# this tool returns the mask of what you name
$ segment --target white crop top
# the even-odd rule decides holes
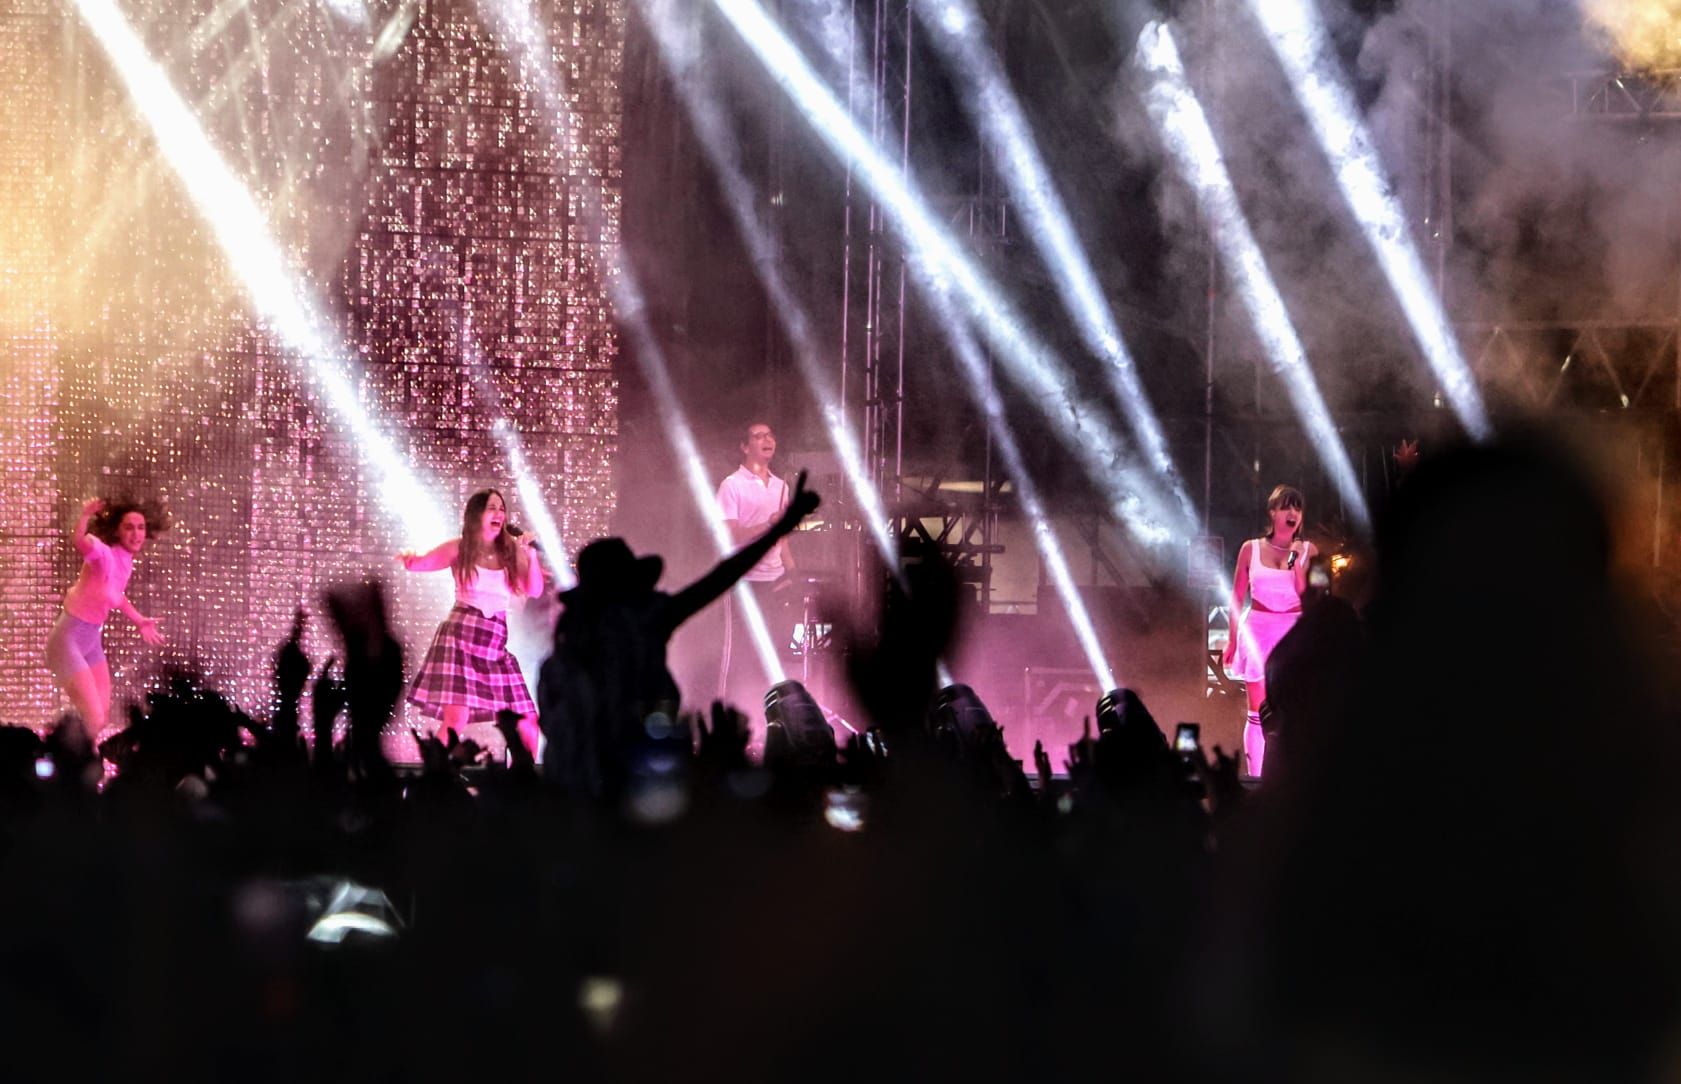
[[[457,582],[455,603],[472,607],[488,618],[507,613],[512,597],[505,571],[478,566],[465,583]]]

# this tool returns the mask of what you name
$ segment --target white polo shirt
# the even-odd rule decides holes
[[[723,519],[736,521],[744,528],[754,529],[757,534],[777,519],[787,507],[788,490],[785,482],[773,474],[763,480],[743,465],[722,481],[717,492],[717,500]],[[771,582],[780,578],[785,572],[779,544],[746,574],[745,579],[752,582]]]

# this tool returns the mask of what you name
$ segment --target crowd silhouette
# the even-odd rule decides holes
[[[504,718],[511,763],[490,765],[472,741],[423,739],[419,772],[394,770],[379,746],[403,690],[404,662],[377,585],[345,588],[326,600],[339,654],[322,661],[303,653],[303,616],[274,656],[276,710],[253,719],[190,675],[175,675],[104,747],[114,778],[68,726],[47,736],[0,727],[0,1007],[17,1076],[272,1080],[477,1078],[1066,1080],[1092,1073],[1142,1080],[1664,1080],[1681,1073],[1681,876],[1673,644],[1611,570],[1608,517],[1595,488],[1571,462],[1523,442],[1427,456],[1380,514],[1369,600],[1318,600],[1269,661],[1269,778],[1248,791],[1232,755],[1177,752],[1132,691],[1105,699],[1081,742],[1014,761],[996,719],[934,676],[954,633],[959,585],[939,561],[921,554],[883,583],[875,621],[843,632],[853,694],[870,729],[839,744],[801,741],[812,720],[790,704],[785,740],[750,760],[746,719],[724,704],[686,714],[664,658],[671,632],[723,592],[818,503],[801,485],[775,530],[675,594],[658,590],[660,564],[612,538],[585,547],[538,688],[548,752],[539,768]],[[1472,571],[1462,561],[1467,539],[1499,547],[1498,566]]]

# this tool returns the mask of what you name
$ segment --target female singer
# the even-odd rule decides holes
[[[156,619],[142,616],[125,595],[135,558],[151,537],[168,529],[166,517],[142,504],[93,498],[85,502],[72,533],[72,542],[82,559],[77,578],[64,597],[63,609],[46,642],[46,662],[79,715],[86,739],[97,748],[97,738],[108,722],[112,693],[110,668],[102,647],[102,626],[112,609],[120,609],[134,624],[144,642],[156,646],[164,642]]]
[[[519,732],[534,756],[537,750],[537,712],[516,659],[507,651],[507,611],[513,597],[538,597],[544,590],[543,572],[531,551],[531,536],[509,531],[504,499],[498,491],[489,488],[473,494],[465,506],[461,538],[448,540],[421,556],[405,552],[397,558],[408,571],[453,570],[456,603],[438,629],[406,699],[428,716],[440,720],[439,736],[443,741],[469,723],[493,721],[500,711],[510,710],[520,714]]]
[[[1236,559],[1230,623],[1231,631],[1223,660],[1229,675],[1244,682],[1249,705],[1243,739],[1247,770],[1253,777],[1261,777],[1266,743],[1260,723],[1260,709],[1265,700],[1265,665],[1271,651],[1300,618],[1310,563],[1318,551],[1312,543],[1296,536],[1303,519],[1304,501],[1302,494],[1290,485],[1278,485],[1267,500],[1269,527],[1267,535],[1244,542]]]

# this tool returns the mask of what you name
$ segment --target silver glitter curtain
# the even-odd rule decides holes
[[[164,502],[177,524],[141,557],[129,595],[144,612],[163,618],[168,648],[147,649],[118,613],[106,633],[119,699],[139,696],[168,665],[190,665],[253,712],[268,710],[270,658],[298,607],[317,613],[321,591],[338,582],[385,578],[413,665],[448,603],[447,575],[404,576],[390,558],[405,543],[375,474],[361,469],[356,439],[315,398],[302,360],[258,322],[217,244],[71,5],[0,0],[0,471],[0,599],[6,614],[0,670],[0,722],[43,725],[62,707],[40,651],[77,564],[67,532],[85,496],[130,494]],[[606,531],[614,500],[611,464],[617,441],[616,339],[604,291],[618,246],[620,86],[625,17],[621,0],[538,0],[549,59],[568,81],[569,125],[553,125],[471,0],[368,4],[133,0],[122,7],[224,158],[250,187],[297,271],[346,343],[361,402],[454,520],[470,491],[489,485],[504,490],[517,521],[526,515],[492,425],[505,418],[516,432],[569,550]],[[530,662],[543,642],[538,614],[516,636]],[[333,648],[317,621],[307,643],[319,661]],[[600,201],[600,216],[581,214],[584,199]]]

